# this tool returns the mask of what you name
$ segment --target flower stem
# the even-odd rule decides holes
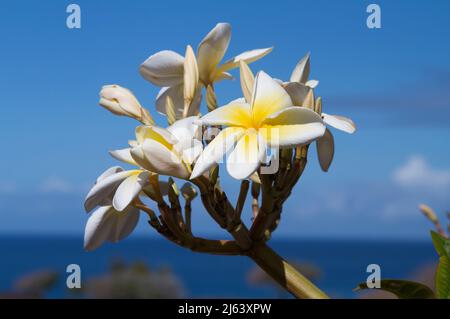
[[[268,246],[264,242],[253,246],[251,250],[248,252],[248,256],[266,272],[271,277],[279,284],[297,298],[302,299],[328,299],[330,298],[303,275]]]

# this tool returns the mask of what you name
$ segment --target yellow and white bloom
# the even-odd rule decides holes
[[[88,212],[99,206],[90,216],[85,227],[84,246],[86,250],[93,250],[102,245],[104,241],[116,242],[125,238],[133,231],[137,224],[139,219],[139,210],[130,205],[131,201],[136,197],[148,179],[149,172],[125,171],[120,167],[116,166],[107,170],[97,179],[96,183],[87,196],[85,203],[85,207]]]
[[[130,117],[147,124],[152,124],[153,120],[148,111],[144,108],[141,105],[137,99],[131,91],[118,85],[105,85],[100,92],[100,99],[99,104],[114,114],[121,116],[126,116]]]
[[[230,151],[227,160],[227,169],[231,176],[237,179],[245,179],[252,175],[259,167],[266,157],[266,151],[268,147],[283,148],[306,144],[322,136],[325,131],[325,126],[321,117],[312,110],[294,105],[289,95],[280,84],[262,71],[255,77],[250,104],[243,99],[238,99],[203,116],[200,122],[204,125],[223,125],[227,127],[218,134],[205,149],[195,164],[191,178],[198,177],[221,159],[224,155]]]
[[[244,52],[219,65],[228,48],[231,36],[231,26],[227,23],[219,23],[207,34],[198,47],[197,54],[197,60],[199,75],[199,87],[195,98],[191,105],[188,115],[197,115],[201,99],[201,86],[206,87],[211,84],[220,80],[233,78],[228,71],[239,66],[239,61],[253,62],[268,54],[273,48],[256,49]],[[152,83],[162,88],[157,97],[156,105],[159,112],[165,115],[166,97],[170,96],[176,108],[178,118],[182,115],[184,107],[184,77],[185,67],[184,62],[185,58],[174,51],[166,50],[157,53],[149,57],[140,67],[140,72],[143,77]]]
[[[188,179],[191,173],[191,166],[201,153],[203,146],[200,140],[201,136],[201,132],[200,127],[194,123],[199,117],[189,117],[184,119],[177,121],[166,129],[154,126],[139,126],[136,130],[136,140],[130,142],[131,148],[119,151],[127,156],[130,154],[131,160],[144,169],[159,174],[177,177],[184,179]],[[123,160],[130,160],[124,156]]]

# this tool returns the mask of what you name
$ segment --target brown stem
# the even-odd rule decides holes
[[[281,257],[273,251],[270,247],[263,243],[261,243],[256,245],[249,251],[248,256],[279,284],[296,297],[302,299],[329,299],[329,297],[298,271]]]

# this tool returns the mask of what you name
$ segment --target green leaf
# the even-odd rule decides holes
[[[446,238],[434,231],[431,231],[431,235],[433,242],[435,248],[439,256],[445,256],[450,259],[450,239]]]
[[[435,278],[436,292],[439,299],[450,299],[450,240],[437,233],[432,230],[431,235],[435,249],[439,255],[439,264],[436,273]]]
[[[401,280],[386,279],[380,281],[381,285],[381,288],[377,288],[394,294],[400,299],[435,299],[434,292],[427,286],[420,283],[415,282],[411,281]],[[369,289],[366,283],[362,283],[354,290],[356,291],[360,290]],[[371,289],[376,289],[375,287]]]
[[[450,259],[445,256],[441,256],[439,262],[435,278],[436,292],[439,299],[450,299]]]

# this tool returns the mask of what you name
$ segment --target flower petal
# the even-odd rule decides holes
[[[240,64],[240,82],[242,91],[246,101],[251,104],[252,92],[254,85],[254,76],[251,70],[247,64],[243,61],[241,61]]]
[[[227,158],[227,171],[233,178],[241,180],[249,177],[258,169],[265,154],[266,147],[264,142],[260,143],[260,139],[257,130],[251,129],[246,131],[245,135],[240,138],[235,147]]]
[[[278,83],[263,71],[260,71],[256,77],[254,86],[251,106],[252,110],[253,122],[257,125],[269,116],[281,110],[293,105],[292,101],[285,89]]]
[[[316,142],[318,157],[321,168],[324,172],[327,172],[332,162],[334,155],[334,140],[333,136],[328,128],[327,128],[324,135],[320,138]]]
[[[306,83],[309,77],[310,69],[310,53],[308,52],[298,63],[294,69],[290,78],[290,82],[298,82],[304,84]]]
[[[281,111],[273,115],[265,120],[262,127],[260,128],[260,132],[270,146],[281,147],[290,147],[309,143],[313,140],[323,136],[326,128],[320,116],[313,111],[303,107],[298,107],[294,106]]]
[[[119,166],[115,166],[108,169],[104,172],[97,178],[96,183],[97,183],[109,176],[113,175],[120,172],[124,171],[125,170],[121,167]]]
[[[112,220],[108,218],[114,210],[112,206],[101,206],[91,214],[87,222],[85,227],[84,240],[84,247],[87,251],[91,251],[96,249],[102,245],[106,241],[113,226]]]
[[[336,115],[331,115],[324,113],[322,113],[323,121],[327,124],[335,128],[351,134],[355,132],[356,131],[356,127],[354,123],[351,119],[342,116]]]
[[[191,164],[199,157],[202,152],[203,148],[203,145],[201,141],[194,139],[193,139],[191,143],[192,143],[192,147],[184,148],[181,152],[183,161],[189,164]]]
[[[128,116],[139,119],[142,117],[142,107],[137,99],[131,91],[118,85],[107,85],[102,87],[102,89],[100,92],[100,99],[99,104],[109,110],[114,114]]]
[[[142,189],[149,181],[149,177],[150,173],[146,171],[141,171],[140,173],[136,173],[130,176],[122,182],[116,191],[113,200],[113,206],[116,210],[120,212],[127,208],[132,201],[136,198]]]
[[[177,177],[182,178],[186,178],[191,174],[188,168],[181,158],[181,155],[174,151],[173,145],[162,144],[158,141],[153,139],[146,139],[142,145],[142,149],[148,166],[144,168],[146,169],[159,174]]]
[[[186,139],[190,140],[193,139],[201,139],[201,131],[199,125],[195,124],[199,118],[198,116],[192,116],[177,121],[166,129],[173,134],[179,142]]]
[[[201,175],[214,165],[220,161],[223,157],[235,144],[238,139],[245,133],[245,129],[238,127],[230,127],[222,130],[208,145],[203,151],[199,157],[196,162],[192,173],[190,179],[193,179]]]
[[[156,107],[157,111],[161,114],[166,115],[166,102],[167,96],[171,96],[170,97],[175,107],[175,111],[181,114],[183,110],[184,106],[184,91],[183,93],[184,88],[183,84],[179,84],[171,87],[163,87],[159,92],[156,98]]]
[[[227,23],[218,23],[206,36],[199,45],[197,54],[198,66],[201,81],[206,84],[209,84],[212,79],[211,77],[216,67],[222,59],[228,47],[231,36],[231,26]]]
[[[167,147],[170,147],[170,144],[174,144],[178,142],[177,138],[169,131],[166,129],[155,126],[147,126],[141,125],[136,128],[136,137],[137,141],[141,144],[147,139],[152,139],[156,140],[160,143],[167,145]]]
[[[110,200],[114,192],[121,182],[131,175],[138,171],[132,170],[130,171],[121,171],[117,173],[102,179],[95,184],[89,192],[86,197],[84,205],[86,211],[89,212],[97,206],[102,204],[106,200]]]
[[[184,61],[184,57],[173,51],[165,50],[157,53],[149,57],[140,67],[140,73],[145,79],[158,86],[173,86],[182,83],[183,79]]]
[[[110,155],[114,158],[120,161],[133,165],[137,165],[137,164],[131,156],[130,151],[132,149],[128,148],[123,149],[110,151],[109,150]]]
[[[85,228],[84,241],[84,247],[87,251],[91,251],[101,246],[106,241],[116,242],[125,238],[133,231],[137,224],[139,219],[139,210],[132,208],[120,213],[114,210],[113,206],[102,206],[92,213],[88,220]]]
[[[179,84],[172,87],[165,87],[160,90],[157,96],[156,101],[156,105],[157,111],[161,114],[166,115],[166,99],[169,95],[175,107],[176,118],[182,118],[184,107],[184,88],[183,84]],[[198,115],[200,107],[202,96],[202,91],[200,85],[195,92],[195,97],[191,104],[189,108],[188,116]]]
[[[202,132],[199,125],[194,123],[200,118],[197,116],[193,116],[191,117],[185,118],[177,121],[167,128],[177,139],[178,141],[174,146],[175,150],[182,155],[183,160],[187,163],[192,164],[197,158],[200,154],[203,148],[203,145],[201,141],[201,136]]]
[[[214,125],[241,126],[246,127],[250,127],[252,122],[250,105],[241,99],[233,101],[226,105],[218,108],[210,112],[204,116],[199,120],[200,124],[209,126]]]
[[[292,100],[293,104],[293,105],[300,106],[304,106],[307,97],[309,93],[312,89],[309,87],[303,84],[296,82],[289,82],[285,87],[285,89],[288,93]]]
[[[309,88],[313,88],[313,89],[317,87],[319,85],[319,81],[317,80],[308,80],[305,85],[311,87]]]
[[[225,62],[218,68],[218,72],[221,72],[229,70],[238,67],[240,63],[240,61],[243,61],[249,64],[260,59],[271,52],[273,48],[274,47],[269,47],[271,48],[253,49],[255,50],[246,51],[230,59]]]

